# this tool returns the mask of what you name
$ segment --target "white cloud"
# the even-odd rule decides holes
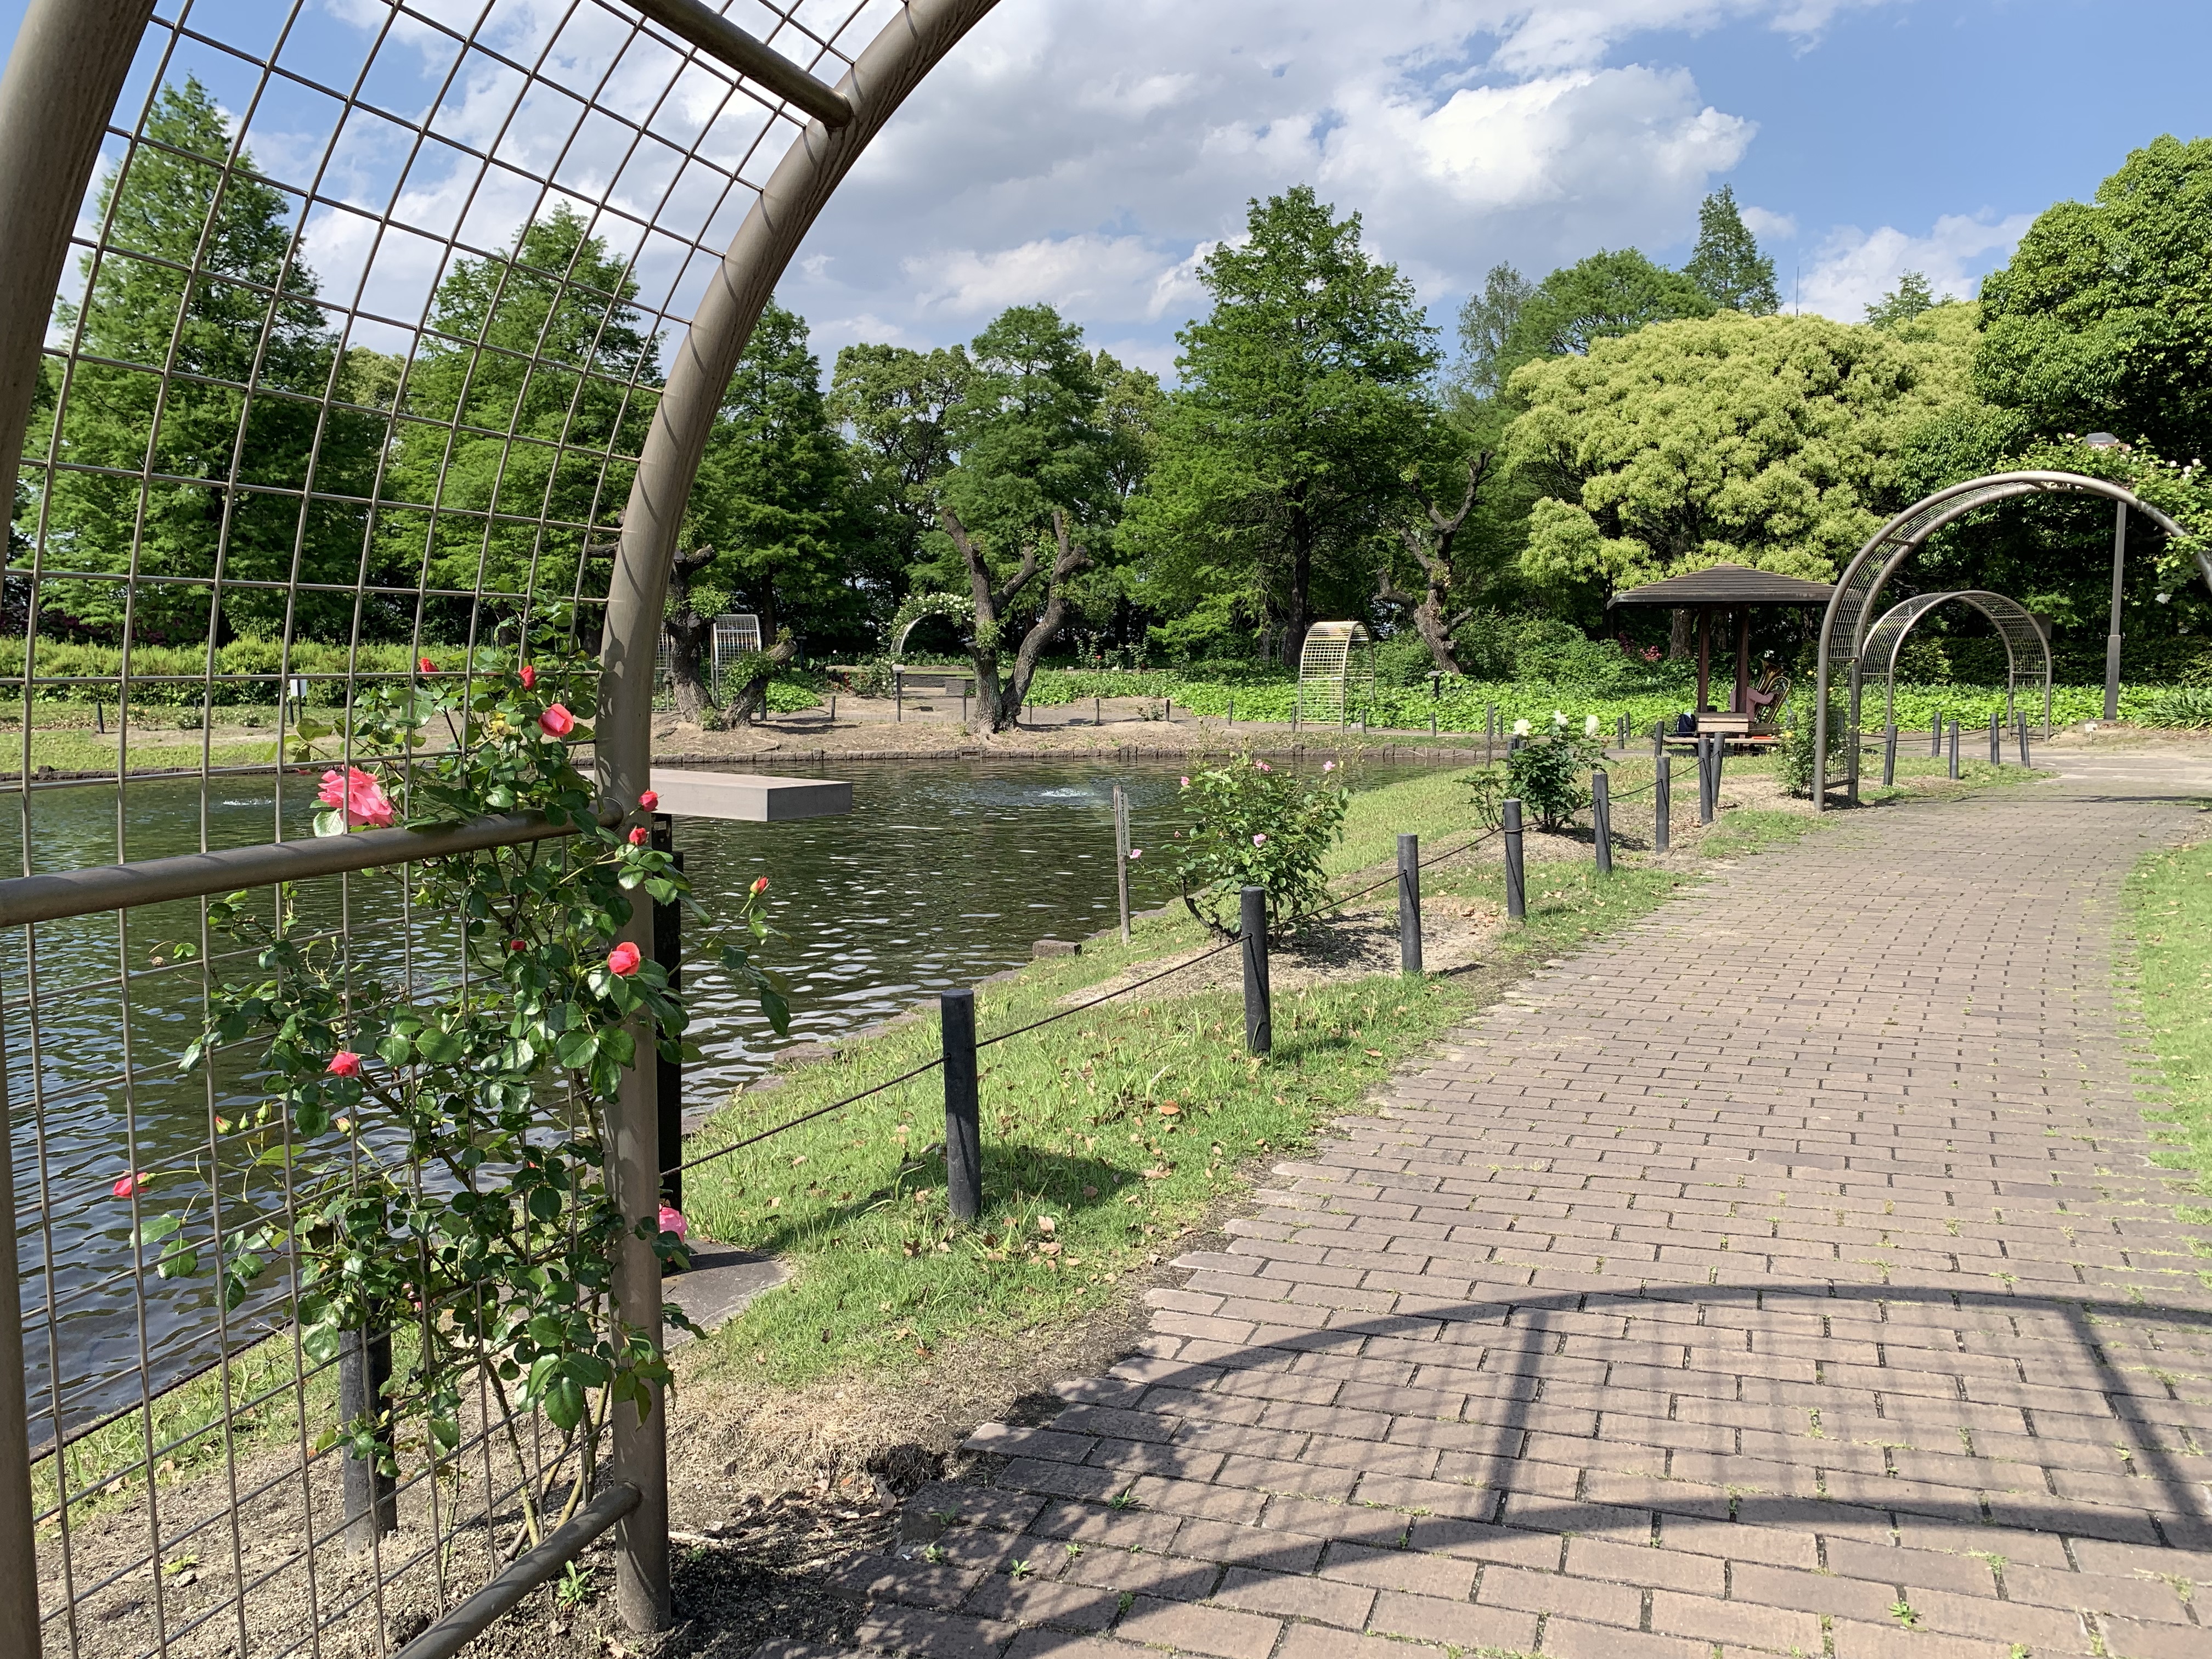
[[[1744,155],[1754,125],[1705,102],[1687,70],[1663,62],[1619,62],[1620,49],[1643,33],[1757,26],[1807,43],[1840,10],[1902,0],[1407,0],[1352,8],[1332,0],[1027,1],[1000,7],[922,86],[842,187],[805,250],[825,262],[787,278],[783,300],[816,319],[825,353],[847,339],[827,319],[866,314],[940,341],[963,337],[1005,303],[1048,299],[1090,326],[1159,344],[1200,303],[1194,264],[1210,244],[1243,230],[1246,200],[1310,182],[1340,210],[1362,212],[1370,247],[1399,264],[1431,301],[1449,301],[1501,258],[1536,274],[1601,246],[1668,247],[1694,234],[1697,201]]]
[[[1794,216],[1747,204],[1740,207],[1741,216],[1746,227],[1759,239],[1774,240],[1795,239],[1799,227]]]
[[[1911,270],[1924,273],[1936,294],[1968,299],[1976,294],[1981,276],[2004,261],[2033,222],[2033,215],[2021,212],[1998,220],[1987,216],[1948,215],[1938,219],[1929,234],[1916,238],[1888,225],[1868,234],[1855,227],[1842,227],[1829,234],[1802,276],[1802,308],[1844,321],[1862,321],[1866,307],[1895,289],[1901,274]]]

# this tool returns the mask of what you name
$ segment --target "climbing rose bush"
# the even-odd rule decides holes
[[[1182,779],[1179,798],[1188,817],[1172,841],[1173,872],[1190,913],[1218,933],[1234,933],[1239,924],[1242,888],[1255,884],[1267,890],[1270,931],[1291,928],[1304,914],[1326,908],[1330,901],[1322,859],[1341,835],[1349,798],[1331,762],[1318,778],[1305,777],[1247,754],[1224,766]]]
[[[1467,775],[1476,817],[1487,827],[1495,828],[1502,819],[1502,802],[1510,798],[1521,799],[1524,812],[1547,830],[1562,827],[1590,805],[1589,772],[1603,763],[1604,753],[1595,715],[1585,716],[1577,729],[1564,712],[1555,710],[1545,730],[1536,732],[1528,720],[1516,720],[1512,730],[1519,743],[1504,759]]]
[[[576,833],[354,878],[411,882],[417,915],[455,919],[462,957],[406,981],[386,981],[314,932],[294,932],[292,895],[281,889],[273,915],[241,892],[207,907],[211,932],[246,949],[249,974],[209,968],[207,1024],[182,1058],[187,1074],[222,1063],[226,1093],[243,1057],[252,1102],[216,1122],[221,1163],[118,1182],[164,1278],[211,1273],[233,1310],[273,1273],[294,1275],[301,1344],[311,1363],[334,1358],[344,1332],[399,1328],[413,1333],[413,1360],[387,1390],[383,1414],[345,1424],[323,1437],[394,1473],[393,1425],[426,1421],[434,1462],[461,1443],[465,1401],[489,1401],[484,1431],[505,1437],[520,1466],[533,1416],[551,1425],[562,1455],[546,1462],[572,1508],[590,1485],[561,1473],[566,1453],[578,1453],[587,1478],[612,1411],[627,1404],[643,1413],[669,1373],[662,1354],[611,1297],[612,1264],[625,1231],[678,1260],[687,1226],[672,1209],[620,1214],[605,1187],[609,1111],[627,1068],[651,1061],[639,1038],[671,1058],[698,1058],[665,969],[618,935],[640,898],[691,904],[683,876],[625,822],[602,824],[594,793],[562,738],[588,741],[598,669],[555,617],[532,631],[507,671],[442,675],[366,696],[350,715],[349,764],[324,775],[318,833],[451,823],[495,812],[537,812]],[[779,1031],[789,1022],[781,988],[757,960],[769,933],[757,883],[715,942],[721,968],[755,995]],[[525,1532],[541,1536],[546,1493],[524,1491]],[[158,1186],[174,1201],[157,1214],[148,1194]],[[335,735],[310,725],[297,738],[311,744]],[[293,1197],[289,1211],[276,1201],[271,1172]],[[174,959],[198,954],[190,943],[162,947]]]

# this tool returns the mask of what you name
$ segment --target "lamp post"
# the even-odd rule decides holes
[[[2116,502],[2116,507],[2110,614],[2107,642],[2103,717],[2106,721],[2116,720],[2118,713],[2122,635],[2121,623],[2127,519],[2126,502]],[[2087,447],[2101,453],[2118,447],[2121,442],[2114,434],[2100,432],[2089,434],[2084,441]]]

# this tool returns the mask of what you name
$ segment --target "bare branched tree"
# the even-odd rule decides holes
[[[1408,611],[1438,671],[1458,675],[1462,672],[1451,647],[1451,635],[1474,615],[1473,605],[1454,606],[1454,589],[1462,586],[1453,557],[1455,542],[1492,467],[1496,451],[1485,448],[1468,457],[1466,488],[1456,510],[1448,515],[1431,501],[1423,501],[1425,521],[1407,522],[1401,529],[1401,539],[1424,575],[1423,592],[1418,597],[1396,585],[1393,562],[1386,562],[1378,581],[1378,597]]]
[[[1042,651],[1057,635],[1066,616],[1066,582],[1091,563],[1089,553],[1073,542],[1065,511],[1054,510],[1052,519],[1055,556],[1046,578],[1045,605],[1016,649],[1010,678],[1000,681],[1001,627],[1007,612],[1042,568],[1042,548],[1033,542],[1025,549],[1021,563],[1002,588],[994,592],[982,550],[953,509],[939,505],[938,520],[963,560],[969,576],[975,617],[970,653],[975,672],[978,715],[995,732],[1016,724]]]

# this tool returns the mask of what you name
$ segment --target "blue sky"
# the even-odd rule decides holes
[[[1413,277],[1441,325],[1491,264],[1507,259],[1533,276],[1601,246],[1635,245],[1670,261],[1686,255],[1701,196],[1729,181],[1778,264],[1785,301],[1850,319],[1910,268],[1965,294],[2053,199],[2088,194],[2133,147],[2163,131],[2206,131],[2200,66],[2212,59],[2212,4],[2144,0],[1004,0],[881,137],[810,239],[781,295],[811,319],[824,356],[853,338],[936,344],[969,337],[1005,304],[1048,300],[1124,356],[1168,370],[1176,328],[1203,303],[1194,271],[1206,247],[1241,229],[1245,198],[1304,181],[1366,220],[1370,244]],[[424,291],[436,271],[368,270],[343,216],[325,213],[307,245],[326,293]],[[329,75],[385,15],[383,0],[309,0],[314,48]],[[257,161],[314,151],[305,105],[257,118]],[[226,29],[268,32],[283,10],[271,0],[198,0],[196,14]],[[373,207],[391,198],[393,165],[365,150],[332,175]],[[568,0],[497,0],[514,32],[562,27]],[[424,66],[392,46],[390,72],[428,85]],[[457,128],[496,113],[489,86],[483,109],[451,112]],[[11,39],[22,0],[0,0],[0,30]],[[427,202],[445,187],[416,172],[407,185]],[[416,0],[457,14],[465,0]],[[592,186],[612,204],[623,181]]]

